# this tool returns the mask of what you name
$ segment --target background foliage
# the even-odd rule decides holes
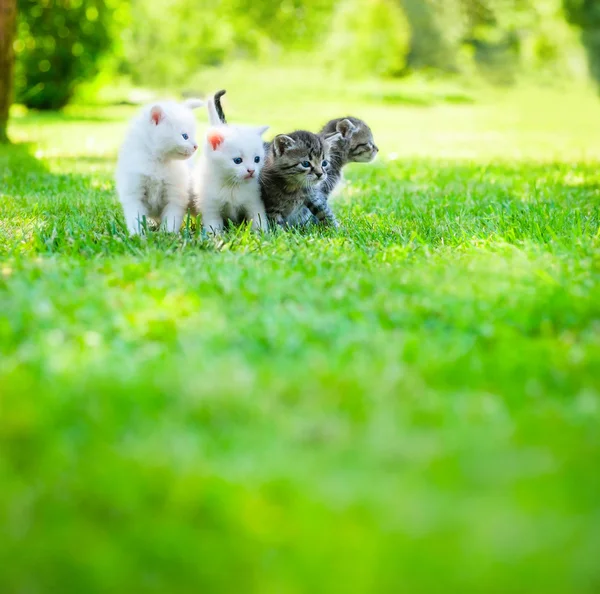
[[[581,30],[581,37],[584,45],[587,51],[591,74],[596,81],[600,81],[600,0],[565,0],[566,13],[570,22],[578,26]]]
[[[186,86],[201,69],[242,60],[253,60],[253,65],[299,59],[318,68],[325,67],[348,76],[400,76],[416,71],[476,74],[501,84],[513,83],[522,76],[572,76],[581,62],[580,40],[572,25],[581,30],[581,38],[587,50],[592,74],[600,80],[600,0],[560,0],[306,0],[251,2],[247,0],[169,0],[163,3],[149,0],[40,0],[20,0],[19,34],[16,47],[18,59],[16,87],[18,100],[32,107],[57,109],[68,102],[79,82],[93,78],[100,70],[108,77],[125,77],[134,84],[146,87]]]
[[[77,84],[97,74],[100,56],[111,47],[112,39],[110,27],[113,22],[113,9],[109,2],[105,0],[19,0],[18,8],[20,13],[18,36],[16,47],[17,59],[16,79],[17,99],[31,107],[43,109],[56,109],[64,106],[71,98]]]

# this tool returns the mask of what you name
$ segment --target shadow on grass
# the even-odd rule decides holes
[[[16,144],[0,147],[0,169],[2,173],[2,199],[0,203],[0,215],[3,231],[0,243],[0,252],[5,255],[27,252],[42,253],[51,251],[58,238],[62,236],[68,244],[71,240],[67,235],[76,234],[101,222],[105,234],[118,235],[122,229],[116,214],[114,199],[110,190],[97,187],[97,179],[79,174],[59,174],[49,171],[44,161],[34,157],[32,145]],[[94,225],[81,225],[85,220]]]
[[[18,122],[20,126],[34,125],[41,125],[61,123],[100,123],[117,122],[121,120],[120,116],[115,114],[111,115],[106,109],[101,109],[96,113],[91,113],[88,108],[80,110],[74,107],[73,112],[57,111],[46,111],[28,110],[25,114],[18,117]]]
[[[81,156],[62,156],[54,158],[62,163],[72,163],[82,165],[100,165],[104,167],[111,167],[113,170],[115,165],[114,159],[108,156],[88,155]]]
[[[368,101],[373,101],[379,104],[419,107],[429,107],[445,103],[457,105],[470,105],[475,103],[474,98],[468,95],[460,93],[436,94],[431,94],[427,95],[396,92],[389,92],[387,93],[370,93],[365,96]]]

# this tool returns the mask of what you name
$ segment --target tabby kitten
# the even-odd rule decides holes
[[[342,180],[342,170],[349,162],[371,162],[377,154],[379,149],[374,142],[372,133],[368,125],[362,120],[350,116],[345,118],[338,118],[330,121],[322,128],[320,135],[326,139],[337,137],[331,148],[328,173],[327,179],[319,185],[321,203],[321,212],[332,212],[327,200]],[[312,214],[310,210],[305,207],[299,207],[285,222],[291,226],[300,226],[310,223],[318,223],[319,219]]]
[[[267,154],[265,164],[260,176],[261,194],[269,219],[283,225],[288,223],[287,219],[294,211],[298,212],[303,209],[316,220],[337,227],[338,223],[327,202],[327,195],[321,191],[319,182],[327,180],[330,164],[328,160],[332,145],[338,140],[339,134],[335,132],[326,138],[306,131],[297,131],[287,135],[279,135],[270,143],[265,143],[265,149]],[[221,123],[227,123],[221,103],[221,98],[225,91],[221,91],[214,96],[215,109]]]
[[[365,122],[357,118],[351,117],[330,120],[322,129],[320,133],[324,138],[330,138],[334,136],[338,138],[331,151],[331,162],[328,179],[323,184],[324,193],[329,196],[341,180],[343,167],[351,162],[371,162],[376,156],[379,149],[375,144],[371,130]]]
[[[332,145],[337,139],[337,135],[327,138],[305,131],[296,131],[289,134],[280,134],[268,145],[265,163],[260,177],[261,195],[269,218],[279,224],[284,225],[287,218],[299,207],[305,205],[315,217],[337,227],[337,222],[327,205],[326,197],[319,189],[320,184],[327,179],[329,166],[329,153]]]

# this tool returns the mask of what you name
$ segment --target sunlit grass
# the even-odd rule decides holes
[[[230,120],[273,123],[272,134],[302,125],[316,128],[330,117],[348,112],[367,118],[383,151],[379,163],[349,167],[347,185],[335,203],[342,229],[254,236],[247,230],[234,231],[218,242],[201,237],[192,224],[178,237],[154,233],[144,240],[125,236],[112,179],[116,151],[132,107],[73,107],[64,115],[15,114],[10,133],[26,145],[0,149],[0,505],[0,590],[8,592],[365,592],[595,592],[599,588],[600,338],[600,106],[587,94],[528,91],[494,94],[451,89],[405,88],[400,84],[311,87],[304,98],[279,92],[283,77],[262,86],[226,74],[203,85],[228,88]]]

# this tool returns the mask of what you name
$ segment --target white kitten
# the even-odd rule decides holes
[[[119,153],[116,174],[117,191],[123,207],[127,228],[131,234],[139,233],[144,217],[151,218],[162,224],[169,231],[179,231],[188,206],[191,184],[190,171],[184,161],[192,156],[198,147],[195,137],[196,123],[192,110],[204,104],[201,100],[191,99],[181,104],[170,102],[162,102],[144,108],[133,121]]]
[[[250,128],[226,125],[213,125],[207,131],[204,151],[200,159],[196,175],[196,208],[202,214],[203,226],[206,231],[218,233],[222,230],[226,219],[238,223],[245,219],[252,221],[253,228],[266,231],[268,227],[264,206],[261,199],[258,177],[264,161],[264,146],[261,136],[269,127]],[[219,121],[214,108],[214,100],[208,99],[209,118],[212,125]]]

